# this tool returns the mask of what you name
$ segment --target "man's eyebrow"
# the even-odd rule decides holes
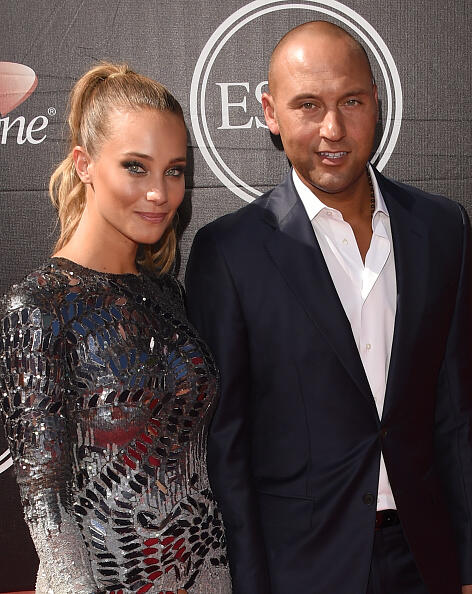
[[[301,93],[295,96],[290,99],[290,103],[294,103],[303,100],[309,100],[307,99],[316,100],[318,99],[323,100],[319,94],[306,92],[307,93]],[[350,96],[361,95],[365,95],[370,93],[370,89],[362,88],[355,88],[342,94],[340,98],[344,98]]]

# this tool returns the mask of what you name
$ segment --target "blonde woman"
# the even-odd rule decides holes
[[[169,273],[176,249],[175,216],[184,194],[184,171],[186,163],[186,130],[180,105],[163,86],[122,66],[105,63],[90,70],[75,85],[70,98],[70,152],[51,178],[50,191],[60,219],[61,232],[52,259],[10,290],[3,303],[0,345],[0,357],[3,418],[13,457],[27,522],[40,559],[36,594],[149,593],[227,594],[231,589],[225,554],[223,528],[210,491],[206,469],[206,433],[216,389],[217,375],[210,353],[186,321],[179,285]]]

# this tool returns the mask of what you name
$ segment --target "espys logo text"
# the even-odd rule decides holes
[[[9,62],[0,62],[0,144],[6,145],[9,131],[16,136],[16,142],[21,145],[27,142],[31,144],[41,144],[47,136],[43,133],[49,122],[48,118],[42,114],[33,118],[27,123],[25,117],[21,115],[11,120],[8,114],[25,101],[34,91],[38,83],[37,75],[30,67],[20,64]],[[49,107],[48,114],[55,115],[55,109]]]
[[[383,129],[379,135],[376,151],[371,161],[381,171],[393,152],[400,130],[402,115],[402,89],[397,69],[390,51],[377,31],[359,14],[337,0],[307,0],[296,2],[277,0],[255,0],[230,15],[209,38],[198,59],[192,80],[190,96],[191,122],[196,141],[208,165],[217,178],[236,195],[249,203],[262,193],[258,188],[264,189],[267,182],[265,171],[286,171],[286,160],[283,154],[274,150],[265,123],[261,107],[261,96],[265,89],[267,63],[272,49],[283,34],[296,25],[311,20],[331,20],[352,33],[364,43],[373,57],[372,65],[377,74],[377,83],[381,97]]]

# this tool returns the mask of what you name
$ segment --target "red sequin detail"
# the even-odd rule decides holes
[[[143,444],[137,441],[136,440],[135,446],[136,444],[137,450],[138,448],[141,452],[146,453],[148,452],[148,448]]]
[[[148,576],[148,579],[154,580],[161,576],[164,573],[161,571],[156,571],[152,573]]]
[[[158,549],[151,547],[149,548],[144,549],[143,548],[142,553],[147,556],[157,553],[158,553]]]
[[[152,411],[158,403],[159,402],[159,398],[155,398],[150,401],[149,406],[149,407]]]
[[[180,548],[180,547],[184,542],[185,539],[184,538],[180,538],[180,539],[176,541],[172,548],[176,550]]]
[[[134,461],[132,461],[129,457],[124,454],[123,457],[124,462],[130,467],[134,470],[136,469],[136,465]]]
[[[131,455],[139,461],[141,462],[142,460],[142,456],[137,451],[130,447],[128,447],[128,451],[130,455]]]

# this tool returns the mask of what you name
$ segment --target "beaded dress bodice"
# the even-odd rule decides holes
[[[227,593],[231,592],[222,524],[210,490],[206,468],[206,434],[216,391],[217,375],[211,356],[186,319],[178,283],[167,274],[157,278],[146,275],[113,275],[96,272],[56,257],[11,289],[3,304],[0,349],[2,412],[26,517],[40,560],[36,594],[111,592],[117,593]]]

